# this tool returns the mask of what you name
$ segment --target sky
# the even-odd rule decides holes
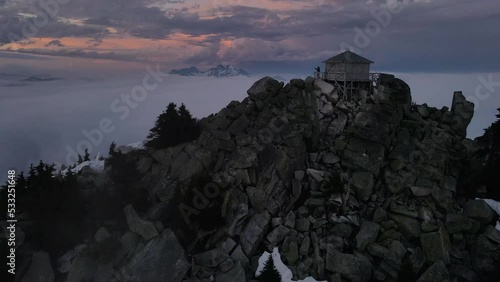
[[[192,65],[209,67],[221,63],[233,64],[254,72],[269,70],[278,71],[284,69],[309,70],[319,62],[345,50],[352,50],[376,62],[377,70],[432,72],[499,72],[500,48],[500,1],[496,0],[312,0],[305,1],[291,0],[67,0],[0,0],[0,49],[35,54],[44,54],[137,62],[162,62],[173,68]]]

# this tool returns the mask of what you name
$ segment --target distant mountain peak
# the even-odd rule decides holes
[[[228,65],[219,64],[215,67],[211,68],[204,72],[200,71],[197,67],[193,66],[187,68],[179,69],[175,69],[170,72],[170,74],[174,74],[182,76],[196,76],[219,77],[224,77],[247,76],[251,76],[248,72],[244,70],[228,64]]]
[[[198,70],[195,66],[191,66],[191,67],[180,69],[175,69],[171,70],[170,74],[174,74],[184,76],[198,76],[203,73],[202,72]]]
[[[51,81],[56,80],[60,80],[60,78],[47,77],[43,77],[31,76],[31,77],[21,80],[21,81],[38,82]]]

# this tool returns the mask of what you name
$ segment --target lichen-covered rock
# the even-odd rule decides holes
[[[418,274],[425,263],[426,259],[422,250],[419,246],[411,253],[412,254],[408,257],[411,268],[411,269],[414,275]]]
[[[288,264],[293,266],[294,265],[299,261],[299,251],[298,244],[296,241],[292,241],[290,244],[288,251],[284,254],[285,257]]]
[[[421,231],[421,226],[419,222],[415,219],[407,216],[397,215],[398,214],[389,213],[388,215],[390,219],[394,220],[400,229],[406,236],[411,237],[417,237],[420,235]]]
[[[99,243],[105,240],[110,237],[110,234],[106,227],[103,226],[99,228],[94,236],[94,239]]]
[[[379,144],[363,140],[356,138],[351,138],[348,143],[342,159],[342,165],[347,167],[355,169],[357,168],[364,171],[368,171],[376,175],[378,175],[380,171],[383,161],[385,154],[385,150],[383,146]]]
[[[352,187],[354,191],[355,191],[358,198],[360,200],[365,202],[369,200],[372,194],[372,192],[374,184],[374,179],[373,175],[369,172],[363,172],[357,171],[352,174],[351,180],[352,182]]]
[[[49,254],[43,251],[39,251],[34,253],[33,254],[29,268],[22,280],[22,282],[51,282],[55,281],[55,276],[54,271],[51,264]],[[11,275],[9,274],[3,274],[5,278],[5,275]]]
[[[464,206],[464,215],[465,215],[484,224],[487,224],[491,222],[495,217],[495,212],[491,208],[485,201],[481,200],[471,200],[467,202],[466,202]]]
[[[283,241],[285,237],[289,234],[290,230],[286,227],[282,225],[280,225],[275,228],[268,234],[266,238],[269,243],[274,246]]]
[[[319,89],[321,94],[323,94],[328,95],[332,93],[334,89],[334,86],[331,84],[321,79],[316,79],[314,82],[314,86],[318,88]]]
[[[420,277],[417,281],[418,282],[425,282],[444,281],[449,281],[449,273],[445,263],[441,260],[439,260],[429,267]]]
[[[242,267],[241,263],[237,262],[230,270],[224,273],[219,274],[216,278],[216,282],[245,282],[246,280],[245,272],[243,267]]]
[[[449,236],[445,229],[442,227],[436,232],[426,233],[420,235],[420,242],[423,250],[426,257],[429,262],[435,262],[443,258],[446,262],[450,260],[449,251],[451,247]]]
[[[466,134],[467,127],[471,121],[473,117],[474,113],[474,103],[467,101],[461,91],[455,91],[453,97],[451,112],[455,118],[451,126],[461,137],[465,138]]]
[[[146,244],[142,244],[136,248],[122,268],[121,273],[131,281],[138,282],[161,281],[167,281],[178,282],[182,281],[189,267],[189,263],[186,259],[184,250],[178,241],[174,233],[169,229],[165,229],[160,235]]]
[[[380,227],[378,224],[368,221],[366,221],[361,224],[360,230],[356,236],[356,248],[361,251],[364,251],[367,245],[376,241]]]
[[[73,262],[69,271],[68,276],[66,282],[72,282],[89,281],[94,278],[94,274],[97,268],[98,264],[96,261],[89,257],[85,256],[78,256]]]
[[[371,265],[369,261],[355,256],[351,254],[342,253],[336,250],[333,246],[329,245],[327,248],[326,263],[326,269],[334,273],[340,273],[344,277],[351,281],[356,282],[370,281],[371,275]]]
[[[154,223],[145,220],[140,217],[135,210],[131,204],[130,204],[126,206],[125,205],[124,210],[125,216],[130,230],[142,236],[145,240],[149,240],[157,236],[158,236],[158,232],[155,227]]]
[[[476,281],[480,281],[480,279],[478,275],[471,269],[467,266],[465,265],[451,264],[449,268],[449,272],[451,276],[457,277],[460,281],[472,282]]]
[[[248,256],[252,255],[263,238],[271,219],[271,215],[266,211],[256,214],[251,217],[244,230],[241,236],[241,242],[244,253]]]
[[[461,214],[452,214],[450,213],[446,215],[446,227],[449,233],[464,232],[470,231],[474,229],[476,225],[478,228],[479,227],[477,224],[479,223],[474,220],[469,218]]]
[[[269,94],[276,93],[282,86],[282,84],[278,81],[270,77],[267,76],[263,78],[254,83],[247,92],[247,93],[250,97],[255,96],[259,96],[263,94]]]
[[[500,254],[498,250],[498,246],[489,241],[484,235],[479,235],[476,242],[471,248],[471,259],[473,268],[483,281],[493,281],[494,277],[498,277],[498,268],[497,268],[499,259],[498,257]]]
[[[208,251],[194,255],[194,259],[196,263],[202,266],[211,267],[215,267],[217,266],[228,259],[229,259],[229,256],[221,250],[219,249],[213,249]]]

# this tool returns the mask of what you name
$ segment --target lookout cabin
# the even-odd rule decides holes
[[[321,78],[335,86],[336,89],[342,94],[346,96],[352,96],[353,91],[361,86],[366,85],[372,86],[372,83],[378,79],[378,75],[370,73],[370,67],[374,62],[350,51],[346,51],[342,53],[323,61],[324,65],[324,72],[320,71],[319,66],[316,70],[315,75],[316,78]]]

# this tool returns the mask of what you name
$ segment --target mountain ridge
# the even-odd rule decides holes
[[[177,69],[170,70],[170,74],[173,74],[183,76],[196,76],[219,77],[225,77],[246,76],[250,76],[250,73],[240,68],[236,68],[235,66],[231,65],[225,65],[220,64],[217,66],[211,68],[206,71],[200,71],[197,67],[193,66],[187,68]]]

